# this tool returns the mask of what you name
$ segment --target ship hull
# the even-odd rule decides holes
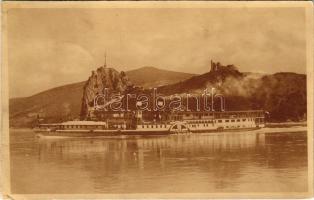
[[[210,129],[204,130],[206,129],[194,130],[189,131],[192,133],[208,133],[215,132],[213,133],[222,132],[235,132],[240,131],[238,132],[245,131],[249,131],[253,130],[262,129],[259,127],[254,127],[250,128],[238,128],[222,129]]]
[[[163,135],[168,135],[171,133],[167,130],[157,131],[147,131],[127,130],[92,130],[94,131],[86,130],[58,130],[54,131],[36,131],[38,137],[103,137],[110,136],[108,137],[118,136],[135,136],[140,135],[144,136]]]
[[[212,133],[241,131],[247,131],[259,129],[261,128],[257,127],[253,127],[251,128],[244,128],[226,129],[222,130],[218,129],[206,129],[190,130],[180,131],[180,132],[165,130],[65,130],[47,131],[37,130],[37,136],[40,137],[111,137],[132,136],[147,136],[168,135],[175,134],[196,133]]]

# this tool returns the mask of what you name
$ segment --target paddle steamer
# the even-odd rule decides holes
[[[162,135],[188,133],[197,133],[226,131],[247,130],[263,128],[265,125],[265,115],[263,110],[250,110],[248,111],[235,111],[213,112],[174,112],[167,114],[155,114],[152,120],[144,120],[142,111],[108,113],[98,121],[69,121],[60,123],[46,124],[38,124],[40,125],[34,130],[39,133],[39,136],[58,136],[81,137],[109,136],[126,135]]]

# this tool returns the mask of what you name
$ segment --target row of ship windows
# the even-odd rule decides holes
[[[166,128],[167,126],[166,124],[162,125],[164,124],[158,124],[160,125],[155,124],[157,125],[142,125],[142,128]],[[191,124],[191,127],[198,127],[201,125],[199,124]],[[203,124],[204,127],[208,127],[210,125],[208,124]],[[230,126],[230,128],[233,128],[237,126],[235,126]],[[237,127],[241,127],[239,124]],[[242,127],[246,127],[244,124]],[[229,128],[229,126],[226,126],[226,128]]]
[[[236,128],[236,127],[240,128],[242,126],[238,125],[236,126],[232,126],[228,127],[230,126],[225,126],[225,128]],[[201,125],[199,124],[192,124],[191,127],[198,127]],[[248,127],[253,127],[253,125],[245,126],[247,125],[242,125],[243,128]],[[207,127],[210,125],[206,124],[203,124],[203,127]]]
[[[150,125],[142,125],[142,128],[164,128],[162,127],[166,128],[168,126],[165,124],[157,124],[153,125],[154,124]]]
[[[187,122],[191,124],[198,123],[211,123],[214,121],[210,120],[205,120],[207,121],[195,121]],[[233,119],[231,120],[225,120],[224,121],[224,122],[240,122],[241,120],[241,119]],[[246,119],[242,119],[242,123],[243,122],[248,121],[254,121],[254,120],[253,118],[250,118]],[[223,120],[218,120],[217,121],[217,122],[222,124]]]
[[[60,128],[103,128],[106,126],[96,125],[64,125],[60,126]]]
[[[246,118],[248,119],[245,118],[243,119],[242,120],[242,122],[249,121],[254,121],[254,119],[252,118]],[[240,122],[241,120],[241,119],[235,119],[237,120],[234,119],[232,120],[229,121],[233,122]],[[224,121],[222,120],[218,120],[218,123],[222,123]],[[225,120],[225,122],[230,122],[228,121],[230,120]]]
[[[191,127],[199,127],[201,125],[199,124],[191,124]],[[210,125],[208,124],[203,124],[204,127],[208,127]]]
[[[227,126],[224,128],[240,128],[241,126],[239,125],[237,126],[229,126],[231,127]],[[242,125],[243,128],[249,127],[253,127],[253,125],[248,126],[244,125]]]

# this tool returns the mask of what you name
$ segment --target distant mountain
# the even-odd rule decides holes
[[[172,84],[181,81],[185,80],[194,76],[195,76],[195,74],[185,73],[166,70],[162,70],[154,67],[143,67],[138,69],[127,71],[126,73],[131,82],[135,84],[136,85],[141,86],[145,88],[150,88],[165,85]]]
[[[266,75],[271,75],[266,73],[251,72],[242,72],[244,75],[249,76],[251,77],[249,78],[253,78],[257,79],[262,77]]]
[[[70,119],[79,118],[81,108],[83,93],[83,89],[86,81],[75,83],[62,86],[47,90],[37,94],[28,97],[18,98],[13,98],[9,100],[9,108],[10,126],[15,126],[19,127],[24,126],[32,126],[36,121],[37,116],[45,118],[45,122],[55,122]],[[145,67],[134,70],[128,71],[125,73],[129,77],[130,81],[136,85],[141,86],[145,88],[150,87],[156,87],[161,85],[183,80],[194,75],[192,74],[163,70],[152,67]]]
[[[85,81],[55,88],[45,91],[29,97],[19,98],[14,98],[9,100],[9,110],[10,126],[15,126],[19,127],[24,126],[30,126],[35,123],[38,115],[45,118],[47,122],[52,122],[61,121],[65,119],[72,118],[77,118],[79,115],[81,106],[81,102]]]

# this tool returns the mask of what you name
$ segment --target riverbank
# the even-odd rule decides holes
[[[289,127],[300,126],[305,126],[306,128],[307,124],[307,121],[303,121],[301,122],[286,122],[272,123],[268,122],[266,123],[266,127],[271,128]]]
[[[291,133],[302,132],[306,132],[307,130],[307,126],[292,126],[290,127],[275,127],[277,128],[271,127],[267,127],[260,129],[256,130],[257,133],[284,133],[282,132]]]

